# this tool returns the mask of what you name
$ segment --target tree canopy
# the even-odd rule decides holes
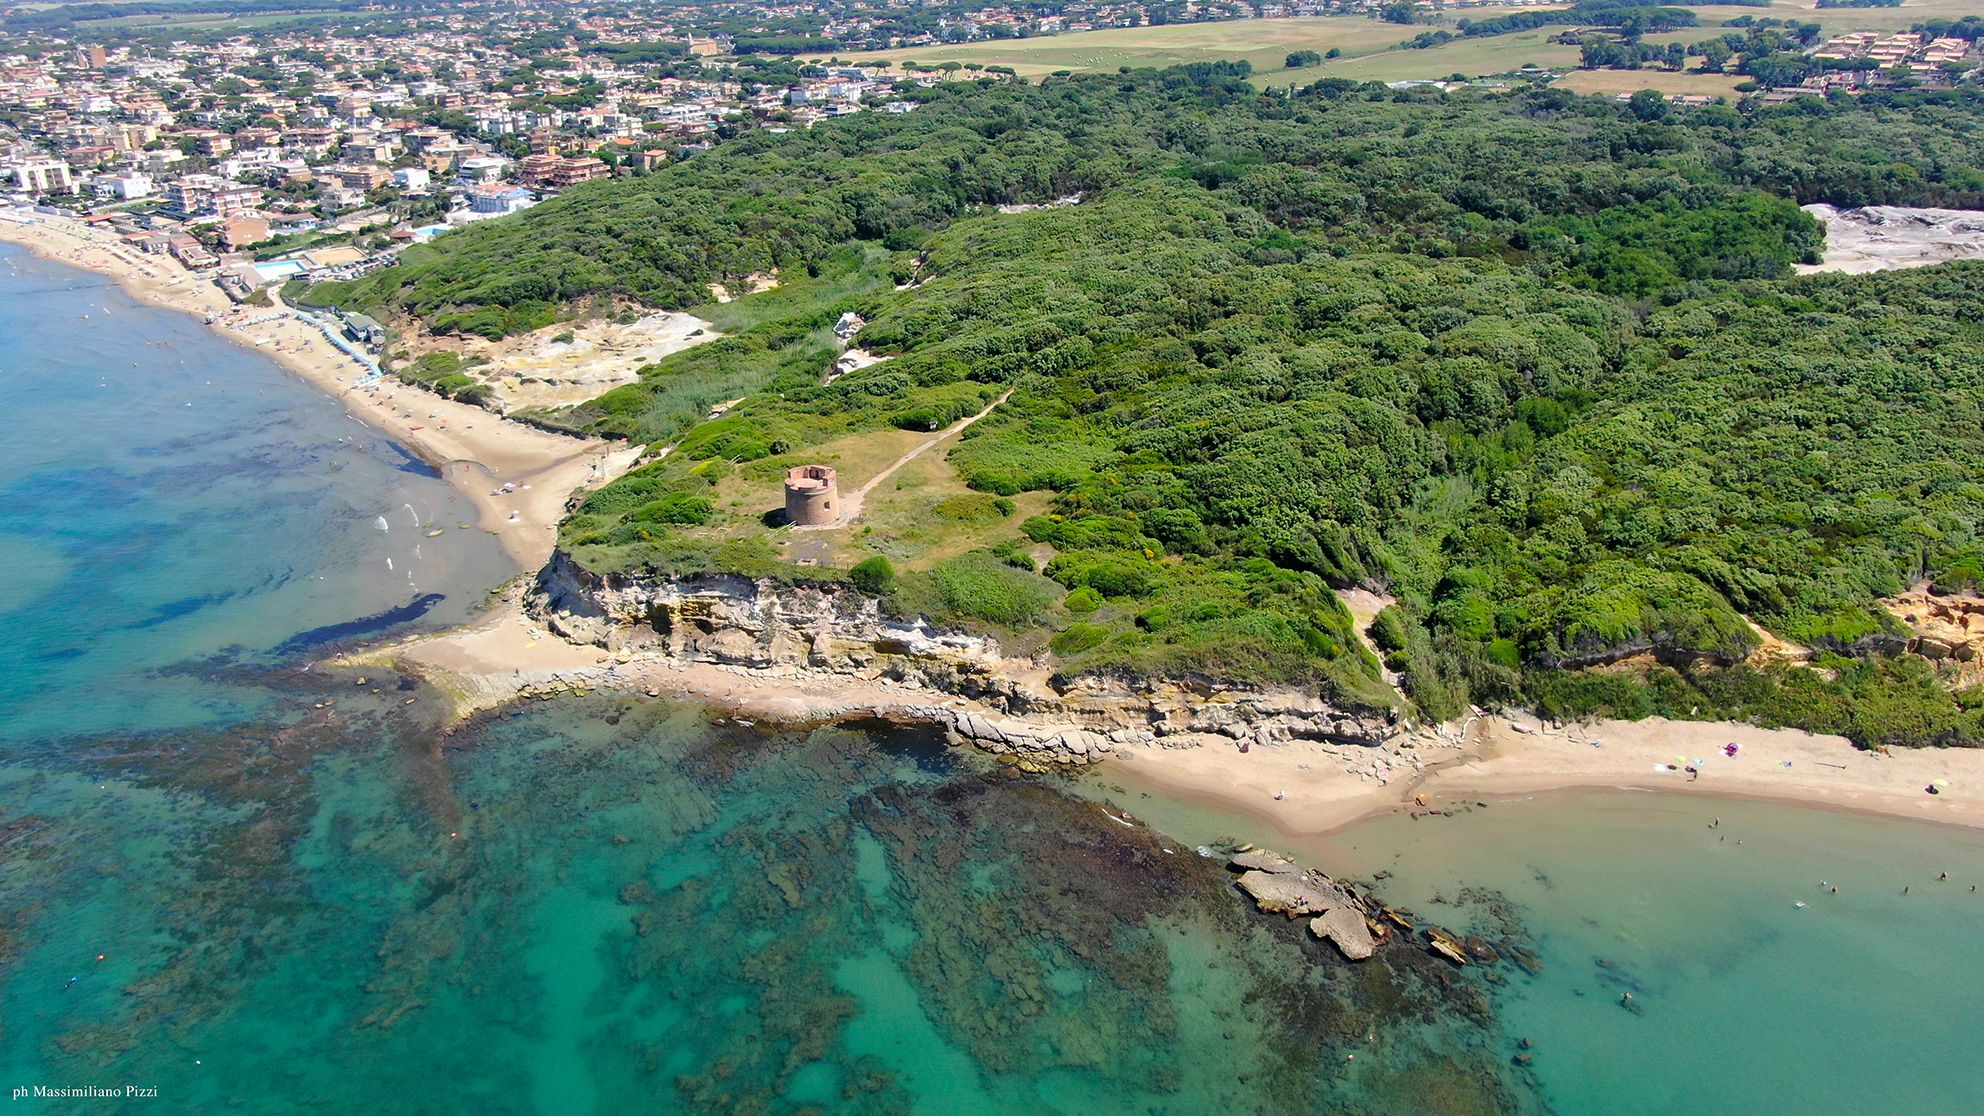
[[[825,443],[889,429],[934,430],[1004,399],[947,451],[958,478],[1005,510],[955,512],[978,548],[934,564],[862,565],[861,583],[900,611],[1050,636],[1062,671],[1320,682],[1347,700],[1382,701],[1391,677],[1424,714],[1451,717],[1473,702],[1527,702],[1553,711],[1743,715],[1903,743],[1974,742],[1980,705],[1920,660],[1890,659],[1900,625],[1877,602],[1923,577],[1958,584],[1984,566],[1984,263],[1866,276],[1792,277],[1822,243],[1801,202],[1979,204],[1975,93],[1886,95],[1743,114],[1724,107],[1661,114],[1550,91],[1455,97],[1328,80],[1289,95],[1259,94],[1214,66],[932,91],[914,115],[869,114],[785,135],[749,136],[640,179],[588,184],[522,215],[455,234],[331,296],[493,336],[549,321],[601,293],[668,308],[705,303],[710,285],[778,270],[780,289],[712,308],[729,336],[651,365],[637,382],[540,421],[674,449],[586,499],[563,527],[562,545],[594,569],[679,573],[718,569],[798,580],[849,576],[786,561],[764,525],[726,511],[712,496],[740,479],[766,483]],[[1826,671],[1750,668],[1755,624],[1835,657]],[[860,343],[889,360],[828,381],[834,320],[851,309],[868,320]],[[1384,663],[1365,652],[1333,590],[1355,585],[1397,597],[1372,630]],[[1000,214],[993,203],[1043,202],[1082,191],[1082,204]],[[1587,668],[1645,660],[1635,673]]]

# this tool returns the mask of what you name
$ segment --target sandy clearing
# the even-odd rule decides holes
[[[1795,265],[1797,274],[1839,273],[1860,274],[1890,269],[1926,266],[1957,260],[1984,257],[1984,211],[1878,206],[1843,211],[1827,205],[1807,205],[1803,209],[1818,219],[1825,229],[1826,245],[1820,265]]]

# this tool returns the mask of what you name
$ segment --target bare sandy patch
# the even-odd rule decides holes
[[[599,320],[583,323],[564,322],[492,343],[480,337],[425,334],[410,322],[401,347],[411,356],[447,350],[478,363],[462,371],[489,386],[502,412],[582,403],[616,387],[638,381],[641,368],[723,335],[712,324],[682,312],[655,312],[631,321]]]
[[[726,303],[746,295],[760,293],[774,289],[779,286],[779,277],[775,271],[768,273],[761,273],[750,275],[734,288],[718,283],[709,284],[708,289],[712,298],[719,303]]]
[[[1795,266],[1799,274],[1830,273],[1859,274],[1891,269],[1926,266],[1957,260],[1984,257],[1984,211],[1878,206],[1843,211],[1827,205],[1809,205],[1802,208],[1821,222],[1827,236],[1822,264]]]

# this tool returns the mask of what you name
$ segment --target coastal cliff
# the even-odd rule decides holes
[[[796,586],[733,575],[657,578],[593,573],[559,551],[541,573],[525,607],[553,633],[618,653],[658,653],[674,660],[779,676],[837,676],[967,700],[892,708],[944,727],[958,739],[1026,764],[1096,762],[1123,744],[1137,743],[1186,748],[1211,743],[1269,744],[1304,739],[1377,747],[1401,731],[1395,709],[1341,706],[1310,690],[1240,688],[1201,679],[1138,680],[1057,677],[1042,660],[1008,655],[989,637],[884,617],[879,599],[847,586],[829,584]]]

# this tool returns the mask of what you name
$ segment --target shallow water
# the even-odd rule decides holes
[[[286,642],[315,628],[328,639],[459,623],[514,567],[487,533],[475,528],[468,504],[404,450],[348,417],[338,404],[248,349],[222,341],[189,315],[141,304],[108,280],[0,245],[0,385],[8,401],[8,433],[0,442],[0,620],[0,740],[19,743],[140,725],[151,728],[223,722],[260,704],[252,691],[207,680],[191,685],[186,673],[298,657],[311,649]],[[372,621],[398,608],[406,618],[388,628]]]
[[[700,710],[644,700],[596,698],[545,703],[442,737],[385,697],[329,685],[294,702],[339,701],[272,733],[260,728],[84,746],[59,763],[0,779],[10,834],[0,897],[17,914],[0,995],[18,1007],[0,1027],[10,1079],[155,1083],[182,1108],[453,1110],[554,1113],[643,1109],[690,1112],[1138,1113],[1392,1111],[1409,1100],[1439,1113],[1527,1110],[1517,1084],[1500,1079],[1485,1001],[1415,950],[1352,967],[1333,959],[1290,922],[1252,915],[1231,891],[1223,868],[1158,834],[915,734],[868,725],[776,734],[711,723]]]
[[[1973,1113],[1984,1090],[1984,1069],[1973,1053],[1984,1039],[1984,953],[1984,832],[1758,803],[1635,792],[1579,793],[1495,801],[1449,818],[1396,815],[1373,819],[1328,839],[1276,840],[1228,814],[1119,789],[1100,794],[1145,810],[1154,822],[1189,840],[1235,833],[1290,850],[1347,875],[1392,874],[1379,885],[1388,899],[1453,928],[1494,927],[1502,916],[1519,921],[1544,965],[1534,977],[1514,970],[1495,1002],[1509,1036],[1532,1039],[1535,1081],[1558,1113],[1837,1112],[1846,1104],[1883,1112]],[[1630,991],[1639,1012],[1621,1006]]]
[[[1480,983],[1408,949],[1354,967],[1239,901],[1222,867],[1159,833],[916,733],[869,725],[776,733],[717,721],[693,707],[609,696],[541,702],[451,728],[435,693],[378,669],[365,682],[307,666],[322,641],[459,620],[509,568],[447,490],[278,368],[84,274],[0,254],[0,373],[19,409],[14,436],[0,444],[0,546],[12,560],[0,665],[0,1073],[11,1086],[156,1086],[158,1111],[1080,1113],[1538,1111],[1527,1081],[1502,1065],[1503,1040]],[[64,1112],[86,1101],[28,1102]]]
[[[1398,896],[1432,911],[1431,895],[1456,896],[1463,885],[1492,887],[1507,896],[1538,941],[1544,972],[1513,986],[1503,1005],[1508,1025],[1535,1039],[1539,1077],[1560,1112],[1661,1113],[1695,1111],[1837,1112],[1844,1097],[1885,1112],[1976,1113],[1984,1088],[1984,1066],[1975,1057],[1984,1029],[1977,993],[1984,985],[1984,889],[1984,832],[1767,805],[1617,793],[1505,802],[1453,819],[1383,819],[1345,835],[1347,850],[1369,870],[1391,867]],[[1629,990],[1642,1011],[1634,1015],[1617,1002]]]

